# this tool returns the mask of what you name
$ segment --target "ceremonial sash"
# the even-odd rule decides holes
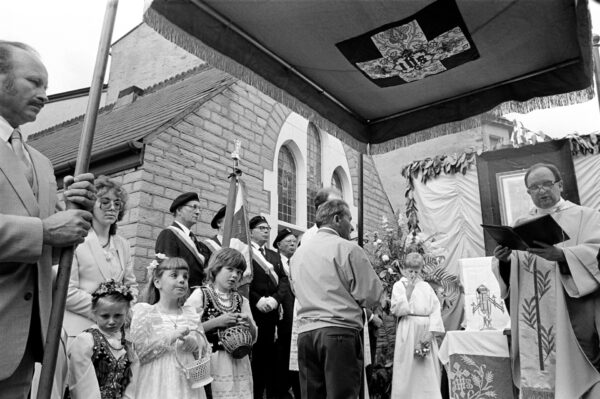
[[[260,251],[253,247],[252,246],[253,252],[253,260],[257,263],[272,280],[277,287],[279,280],[279,278],[274,269],[274,266],[264,258]]]
[[[210,248],[213,253],[221,249],[222,248],[217,242],[212,239],[206,239],[205,242],[209,248]]]
[[[205,264],[205,257],[199,253],[195,245],[189,236],[186,236],[182,230],[174,226],[170,226],[167,228],[176,234],[176,235],[183,243],[193,254],[199,260],[201,264]]]

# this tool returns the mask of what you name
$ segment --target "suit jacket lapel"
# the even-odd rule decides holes
[[[200,264],[204,264],[205,260],[204,256],[199,253],[198,249],[194,246],[185,238],[185,234],[181,228],[177,224],[173,223],[174,224],[168,227],[174,232],[177,237],[184,245],[193,255],[197,259]]]
[[[0,169],[5,175],[17,194],[20,198],[24,206],[27,210],[30,216],[38,217],[40,212],[39,206],[32,189],[25,176],[16,165],[20,162],[12,150],[6,145],[0,142]]]
[[[90,229],[87,240],[85,241],[85,245],[87,245],[89,250],[93,255],[99,270],[106,281],[114,277],[110,273],[110,266],[106,260],[106,256],[98,238],[93,229]]]
[[[43,171],[47,164],[47,161],[45,161],[44,156],[32,147],[30,146],[26,146],[31,158],[38,187],[38,202],[41,213],[48,212],[50,211],[50,197],[48,196],[50,183],[48,179],[48,173]],[[44,215],[39,215],[43,218],[49,216],[49,214]]]

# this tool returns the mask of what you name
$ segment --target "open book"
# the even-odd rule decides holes
[[[514,226],[515,227],[496,225],[481,225],[484,229],[498,244],[514,250],[525,250],[529,248],[538,246],[533,241],[542,242],[551,245],[565,241],[570,238],[558,224],[550,215],[545,215],[534,219],[531,219]]]

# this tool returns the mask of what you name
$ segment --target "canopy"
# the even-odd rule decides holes
[[[499,115],[510,112],[521,112],[584,101],[592,99],[591,28],[587,0],[387,0],[154,0],[144,14],[145,22],[171,41],[195,55],[266,93],[361,151],[370,143],[371,153],[383,152],[418,141],[472,127],[477,121],[471,117],[489,111]]]

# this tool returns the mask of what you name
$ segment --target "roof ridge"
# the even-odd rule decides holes
[[[167,86],[169,86],[187,78],[192,75],[211,69],[216,69],[206,63],[205,64],[201,64],[194,67],[185,71],[179,73],[145,88],[143,95],[153,93]]]
[[[144,91],[142,98],[148,94],[155,93],[163,88],[174,84],[198,73],[214,68],[207,64],[201,64],[172,76],[164,80],[147,87]],[[53,133],[54,131],[59,129],[81,121],[85,117],[85,113],[62,122],[58,124],[54,125],[30,135],[28,138],[28,142]],[[99,109],[98,114],[103,112],[112,110],[117,102],[115,101]]]
[[[28,136],[27,142],[28,142],[53,133],[54,131],[62,128],[76,123],[83,120],[86,114],[84,113],[55,125],[53,125],[47,128],[37,132]],[[102,107],[98,111],[98,115],[106,111],[110,111],[114,107],[115,103],[111,103]]]

